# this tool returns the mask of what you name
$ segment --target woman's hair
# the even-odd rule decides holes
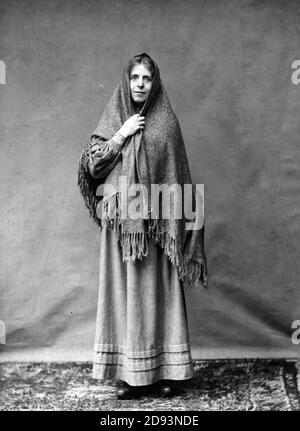
[[[129,59],[128,68],[129,72],[129,76],[134,66],[138,64],[143,64],[150,72],[152,76],[153,77],[155,69],[155,66],[153,61],[147,54],[143,53],[133,57],[130,61]]]

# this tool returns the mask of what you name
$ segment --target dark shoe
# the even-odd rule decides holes
[[[141,397],[147,394],[150,389],[150,385],[144,386],[132,386],[128,384],[124,381],[120,381],[122,382],[118,385],[117,394],[117,398],[120,399],[132,399],[136,398]]]
[[[163,383],[162,384],[160,388],[160,396],[163,397],[170,397],[182,394],[184,391],[182,387],[178,387],[180,386],[175,382],[169,381],[171,382],[167,381]]]
[[[126,383],[127,382],[122,381],[118,386],[117,393],[117,398],[120,399],[129,399],[134,398],[135,393],[134,388]]]
[[[163,397],[169,397],[173,395],[172,387],[168,385],[164,384],[166,385],[163,385],[160,389],[160,396]]]

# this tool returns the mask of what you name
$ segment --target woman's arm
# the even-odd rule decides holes
[[[103,141],[99,136],[94,135],[88,148],[88,161],[87,166],[90,173],[93,178],[102,180],[101,179],[105,178],[118,162],[121,156],[121,150],[127,138],[118,131],[111,139],[107,141]]]
[[[145,121],[145,117],[136,114],[127,119],[118,132],[109,140],[105,141],[100,137],[94,134],[91,141],[86,150],[87,169],[92,177],[96,179],[101,179],[105,178],[118,162],[121,156],[121,150],[128,137],[130,137],[138,131],[144,129]]]

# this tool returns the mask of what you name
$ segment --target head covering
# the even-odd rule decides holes
[[[160,211],[158,216],[153,214],[153,207],[151,201],[151,184],[163,185],[180,185],[183,193],[185,184],[192,185],[192,201],[195,206],[197,190],[191,179],[184,141],[178,121],[172,109],[165,89],[161,81],[158,67],[152,59],[155,67],[152,79],[152,86],[148,97],[139,114],[145,117],[145,128],[127,139],[122,149],[122,157],[105,179],[100,182],[92,177],[89,173],[86,162],[89,156],[90,142],[83,150],[79,161],[78,176],[78,185],[91,215],[100,228],[105,224],[107,228],[113,228],[122,249],[123,261],[133,261],[146,257],[148,252],[147,241],[153,240],[162,247],[173,264],[177,266],[180,278],[185,286],[192,287],[199,278],[205,288],[207,284],[207,267],[204,246],[204,217],[200,227],[190,230],[186,229],[186,222],[195,222],[195,218],[187,220],[183,206],[186,194],[182,193],[182,202],[175,205],[182,205],[182,218],[163,218]],[[104,141],[111,139],[129,117],[136,114],[130,91],[130,63],[124,68],[121,80],[111,97],[92,136],[98,136]],[[119,186],[120,176],[125,177],[128,186],[140,183],[147,188],[141,191],[143,217],[135,219],[125,216],[121,211],[125,196]],[[97,196],[97,188],[100,184],[105,189],[106,184],[112,184],[117,192],[112,194],[104,191],[104,196]],[[127,209],[136,197],[128,196]],[[98,204],[102,201],[102,213],[100,218]],[[171,198],[171,215],[175,204]],[[143,56],[150,58],[147,54],[143,53]]]

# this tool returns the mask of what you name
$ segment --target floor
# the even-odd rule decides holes
[[[182,385],[183,393],[170,398],[162,398],[158,396],[159,384],[154,385],[150,393],[136,400],[117,400],[116,395],[116,386],[112,381],[104,385],[91,378],[92,364],[87,362],[75,363],[27,363],[9,362],[0,364],[0,410],[4,411],[11,410],[95,410],[100,411],[123,410],[170,410],[174,411],[187,410],[201,411],[248,410],[280,410],[287,411],[300,410],[300,366],[296,361],[276,360],[259,360],[194,361],[195,377]]]

